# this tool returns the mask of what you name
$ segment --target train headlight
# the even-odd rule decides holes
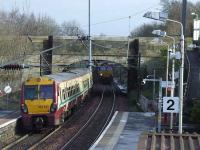
[[[103,76],[102,72],[101,74],[100,72],[100,76]]]
[[[28,109],[26,105],[27,104],[23,104],[22,106],[21,104],[21,109],[23,113],[28,113]]]
[[[56,104],[52,104],[50,110],[50,112],[55,112],[57,109],[57,105]]]

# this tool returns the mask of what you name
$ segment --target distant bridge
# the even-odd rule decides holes
[[[93,36],[92,35],[91,40],[102,41],[128,41],[128,36]],[[78,36],[54,36],[53,38],[57,40],[77,40],[79,39]],[[48,36],[29,36],[32,40],[32,42],[42,42],[43,40],[47,40],[48,38]],[[150,41],[154,39],[156,37],[138,37],[134,38],[129,38],[130,42],[131,41],[135,39],[139,39],[141,41]],[[25,39],[28,36],[24,36]]]
[[[88,56],[86,55],[67,54],[55,54],[57,55],[53,55],[53,62],[51,62],[55,65],[67,64],[65,65],[67,65],[84,61],[88,60]],[[122,66],[127,67],[127,63],[126,65],[127,60],[127,56],[123,55],[93,55],[93,60],[96,61],[102,60],[103,61],[108,61],[119,64],[124,65]],[[38,64],[39,61],[40,63],[40,56],[38,55],[28,55],[28,57],[25,62],[28,64],[33,64],[31,65]]]
[[[128,41],[128,37],[122,36],[116,36],[118,37],[110,36],[92,36],[91,39],[93,40],[97,40],[102,41],[100,40],[105,41]],[[80,38],[77,36],[54,36],[53,38],[57,40],[77,40]],[[48,38],[48,36],[29,36],[32,40],[34,42],[42,42],[43,40],[47,40]]]

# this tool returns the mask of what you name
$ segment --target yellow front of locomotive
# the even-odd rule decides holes
[[[55,84],[53,80],[48,78],[49,77],[33,77],[24,82],[21,95],[21,108],[23,123],[26,126],[31,126],[33,125],[37,127],[40,127],[47,123],[49,115],[48,114],[55,111],[54,105],[55,101]]]
[[[101,78],[107,78],[105,79],[110,78],[114,75],[113,74],[112,70],[103,70],[99,72],[99,76],[103,77]]]
[[[101,83],[108,83],[112,82],[113,78],[113,71],[111,67],[104,66],[100,66],[98,69],[98,75]]]

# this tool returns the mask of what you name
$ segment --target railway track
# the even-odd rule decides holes
[[[99,105],[95,111],[89,119],[84,125],[73,137],[73,138],[64,145],[62,146],[61,150],[69,149],[72,150],[83,149],[87,149],[96,141],[103,131],[110,120],[114,112],[115,102],[115,94],[112,86],[112,90],[107,93],[103,92],[101,101],[99,104]],[[106,92],[108,90],[107,88]],[[84,148],[83,146],[84,144]]]
[[[8,150],[6,149],[13,150],[19,150],[23,148],[23,149],[27,149],[31,147],[37,143],[44,138],[57,130],[59,129],[47,129],[42,132],[38,133],[31,132],[23,136],[14,142],[4,147],[3,150]]]
[[[105,120],[108,120],[108,116],[113,116],[109,113],[106,117],[105,115],[112,107],[112,111],[114,111],[114,104],[113,100],[114,99],[110,100],[111,97],[108,95],[112,94],[114,98],[114,94],[109,93],[105,92],[104,94],[104,90],[106,91],[105,86],[102,91],[102,94],[92,98],[89,102],[93,102],[93,104],[75,116],[75,119],[74,119],[66,126],[61,130],[52,136],[37,147],[34,149],[43,149],[41,150],[50,149],[88,149],[95,140],[100,133],[106,122]],[[103,112],[104,113],[99,113],[99,112]],[[76,146],[81,145],[78,147]],[[110,89],[110,87],[107,88]],[[112,106],[110,105],[113,104]]]
[[[2,149],[4,150],[8,150],[8,149],[10,150],[15,149],[13,150],[20,149],[30,149],[28,150],[34,149],[39,145],[49,138],[51,136],[60,130],[68,124],[71,123],[69,122],[75,118],[73,114],[63,125],[58,127],[55,129],[49,129],[45,130],[40,133],[29,132],[26,134],[17,139],[13,142],[7,145],[4,145]]]
[[[89,101],[84,107],[79,110],[72,116],[61,126],[55,129],[48,129],[38,134],[34,133],[29,133],[25,135],[19,139],[14,142],[3,148],[3,150],[22,149],[27,149],[31,150],[36,149],[76,149],[74,145],[77,145],[77,143],[83,143],[87,145],[84,149],[88,149],[91,145],[97,138],[109,122],[111,118],[114,111],[115,97],[114,91],[107,87],[111,92],[105,92],[106,87],[102,90],[102,94],[97,96]],[[83,136],[87,134],[87,138]],[[81,149],[84,147],[80,148],[77,148]]]

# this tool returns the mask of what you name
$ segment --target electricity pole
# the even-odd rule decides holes
[[[187,0],[182,0],[182,18],[183,30],[183,34],[186,35],[186,25],[187,11]]]
[[[89,17],[88,22],[89,26],[88,28],[89,36],[88,34],[89,38],[88,36],[89,44],[89,68],[91,72],[92,70],[92,44],[91,37],[90,24],[90,0],[89,1],[89,7],[88,5],[89,8],[88,19]]]

